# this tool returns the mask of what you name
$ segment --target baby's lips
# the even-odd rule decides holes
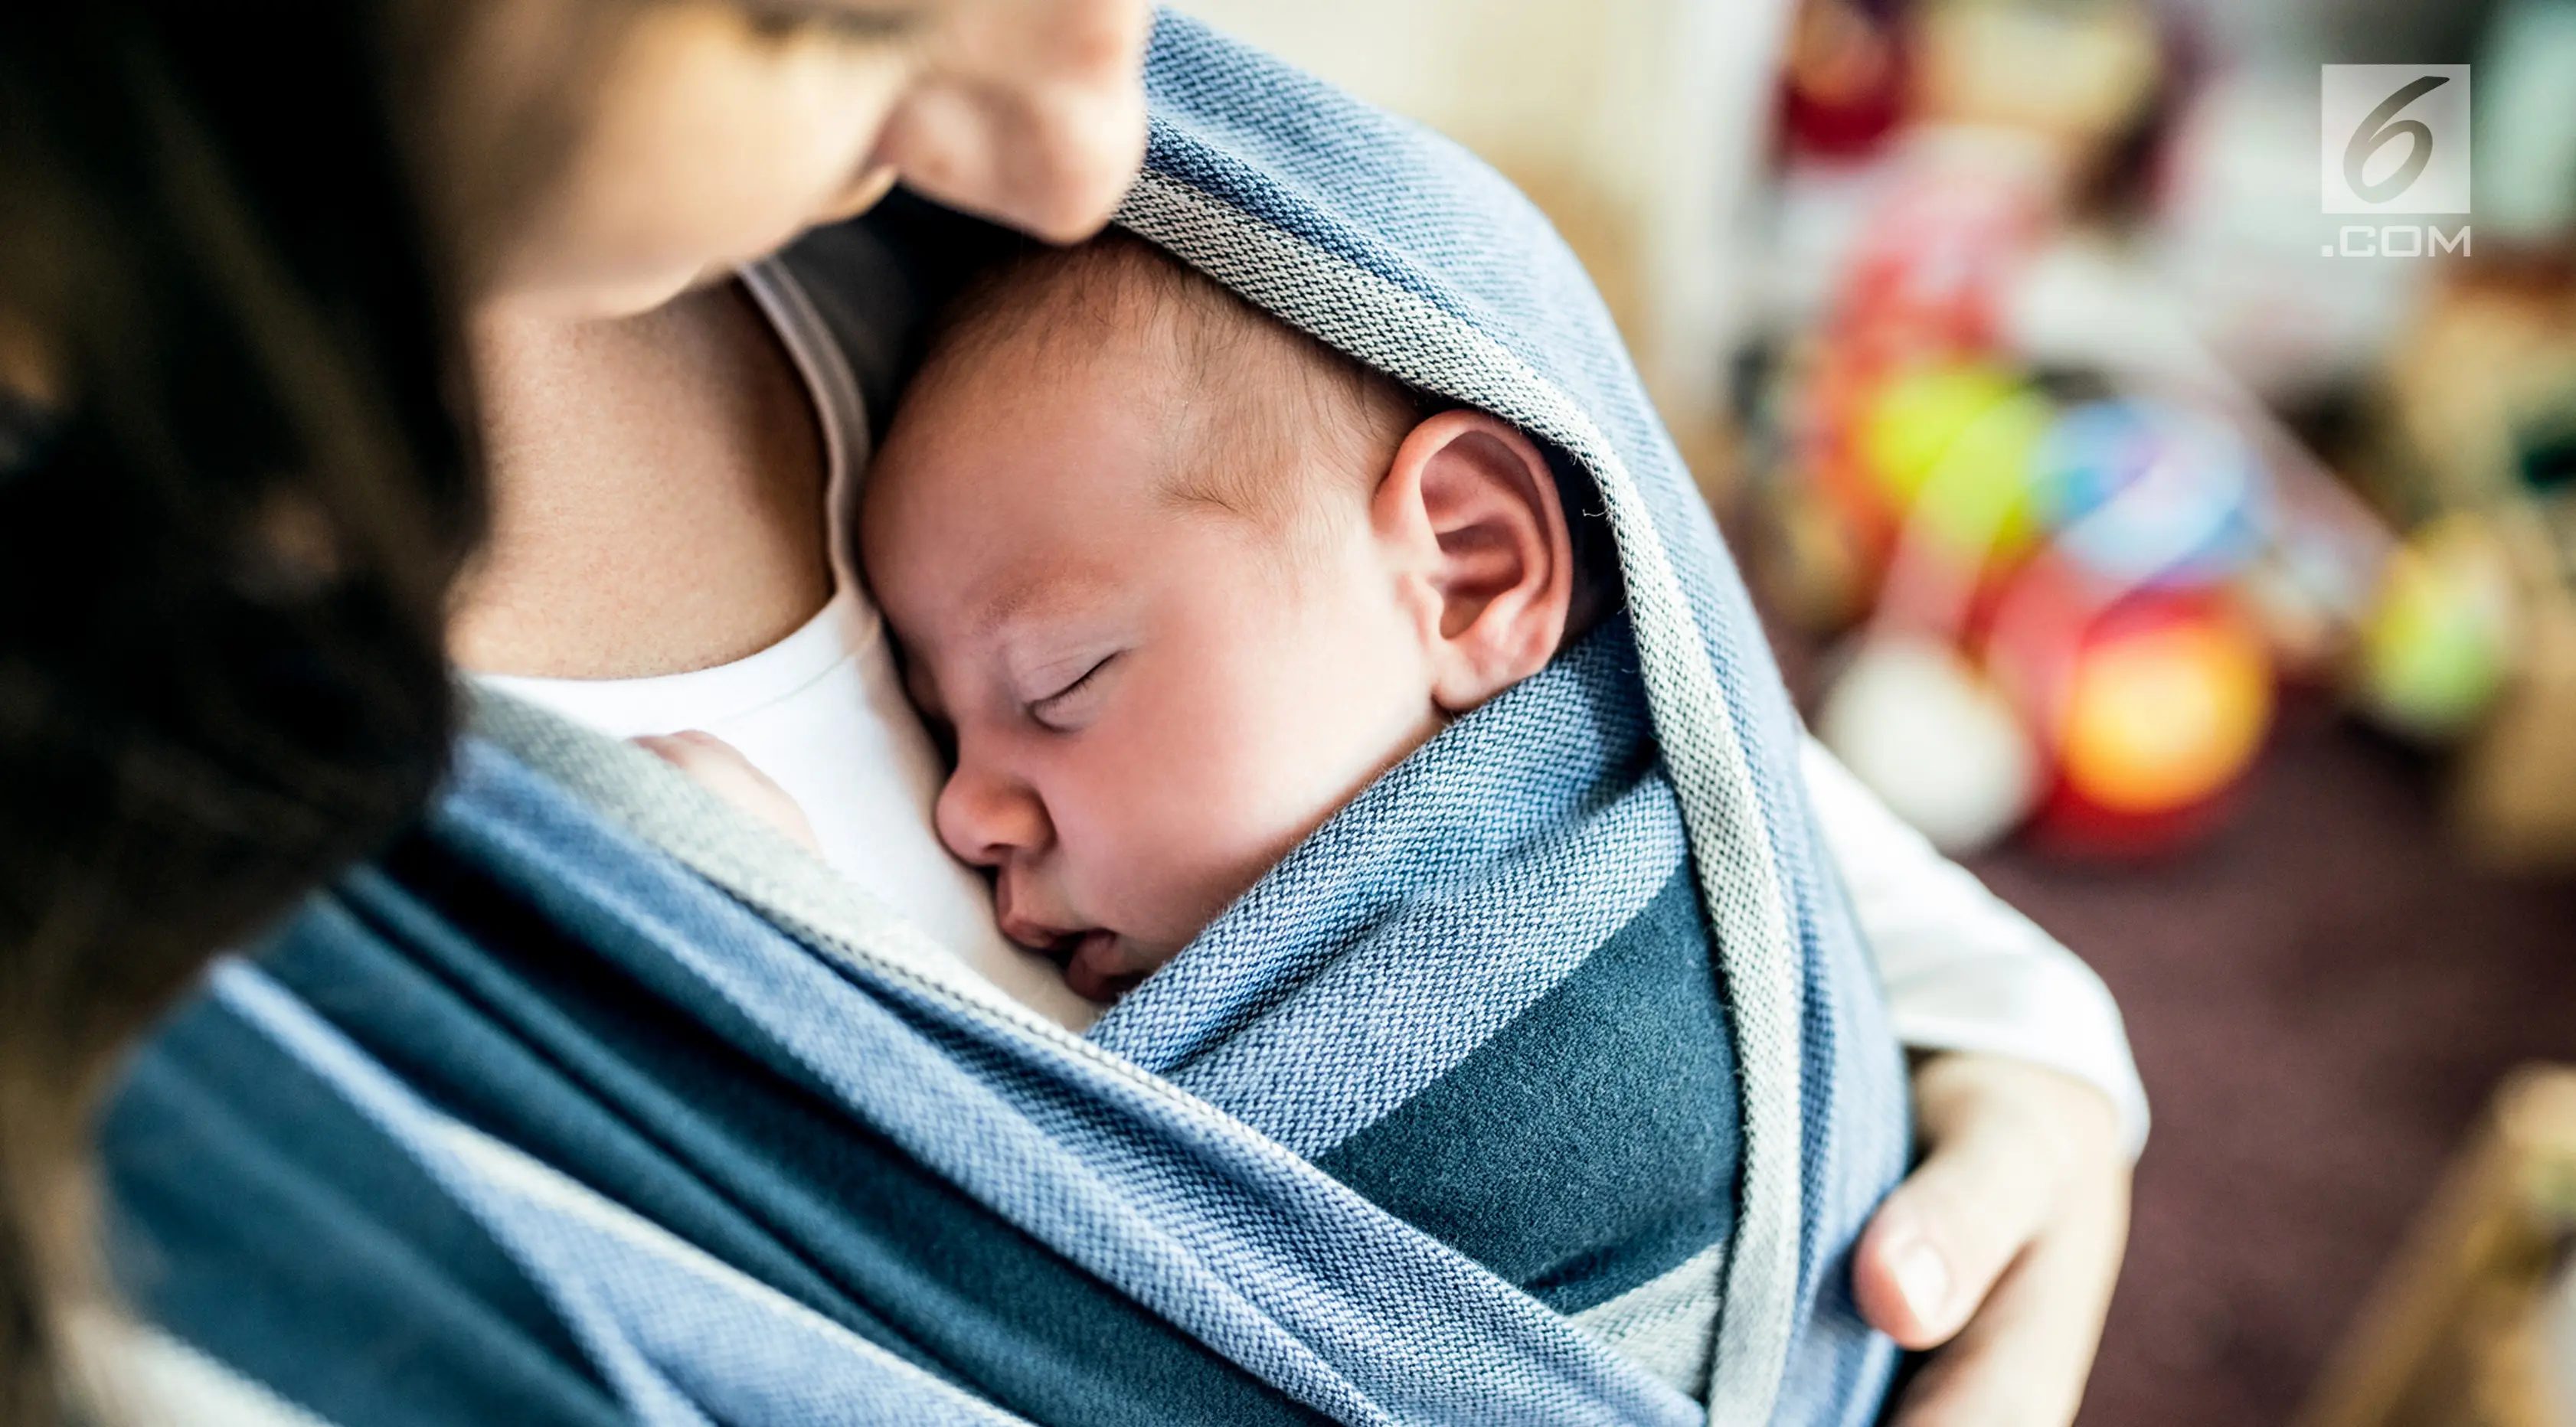
[[[1023,913],[1016,904],[1009,877],[996,879],[995,894],[995,921],[1006,938],[1025,949],[1046,954],[1061,964],[1068,953],[1066,945],[1072,934],[1060,932]]]
[[[1093,933],[1057,931],[1032,919],[1014,914],[1004,900],[997,902],[997,923],[1007,939],[1024,949],[1044,956],[1070,975],[1070,964]]]
[[[996,885],[996,917],[1003,934],[1017,945],[1047,957],[1062,969],[1069,987],[1087,998],[1107,1002],[1127,993],[1155,969],[1153,965],[1138,966],[1115,932],[1102,928],[1060,931],[1022,913],[1016,902],[1009,877],[1001,877]]]
[[[1115,934],[1102,928],[1083,933],[1065,966],[1066,982],[1076,993],[1094,1001],[1112,1002],[1138,986],[1155,967],[1134,965]]]

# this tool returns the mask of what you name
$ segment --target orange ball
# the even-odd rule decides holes
[[[2273,685],[2268,653],[2258,633],[2225,612],[2176,610],[2143,620],[2117,621],[2096,632],[2077,656],[2066,687],[2059,758],[2068,792],[2114,815],[2148,816],[2198,804],[2216,796],[2243,773],[2260,749],[2271,718]]]

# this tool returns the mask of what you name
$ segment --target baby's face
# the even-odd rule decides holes
[[[1014,941],[1055,954],[1078,993],[1106,1000],[1162,964],[1334,810],[1439,727],[1427,657],[1366,517],[1370,478],[1276,474],[1351,506],[1326,532],[1267,529],[1252,517],[1174,502],[1162,477],[1173,461],[1222,458],[1175,449],[1166,416],[1177,408],[1181,375],[1153,351],[1116,343],[1078,363],[1040,362],[1006,342],[913,394],[869,477],[860,525],[861,555],[874,593],[905,651],[910,688],[925,715],[951,739],[956,765],[937,803],[937,829],[956,856],[993,872],[1001,927]]]

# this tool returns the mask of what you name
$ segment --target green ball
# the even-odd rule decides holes
[[[2477,723],[2502,692],[2512,672],[2514,599],[2510,567],[2501,548],[2485,528],[2464,517],[2449,517],[2426,526],[2392,557],[2359,647],[2363,698],[2376,719],[2400,732],[2436,742],[2456,737]]]
[[[1863,461],[1895,508],[1963,562],[1974,566],[2018,555],[2039,531],[2033,508],[2036,453],[2055,416],[2053,403],[2009,372],[1985,363],[1947,363],[1911,369],[1890,379],[1864,408],[1858,444]]]

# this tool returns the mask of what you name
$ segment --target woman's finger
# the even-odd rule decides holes
[[[820,854],[821,844],[802,808],[773,780],[730,744],[698,729],[667,735],[645,735],[632,740],[739,810],[765,822],[809,850]]]
[[[2035,1186],[1999,1137],[1945,1142],[1886,1200],[1864,1234],[1854,1264],[1854,1292],[1865,1319],[1908,1349],[1938,1346],[1959,1332],[2003,1273],[2042,1230],[2053,1208],[2054,1186]]]
[[[2068,1427],[2080,1405],[2125,1240],[2128,1178],[2124,1167],[2114,1164],[2112,1172],[2084,1177],[2069,1185],[2062,1213],[2055,1216],[2005,1273],[1962,1332],[1929,1359],[1910,1385],[1889,1427]]]
[[[1929,1151],[1923,1163],[1883,1204],[1857,1247],[1853,1289],[1865,1318],[1907,1348],[1925,1349],[1947,1341],[1967,1323],[2000,1278],[2066,1208],[2065,1198],[2076,1176],[2121,1169],[2115,1146],[2116,1120],[2107,1098],[2089,1086],[2036,1066],[1995,1056],[1952,1054],[1928,1059],[1915,1074],[1919,1129]]]

